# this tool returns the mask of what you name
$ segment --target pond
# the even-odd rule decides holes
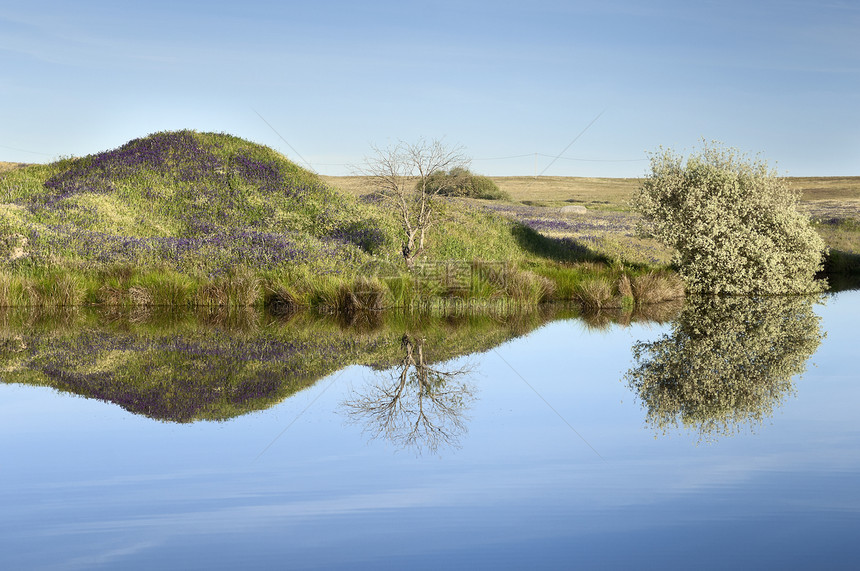
[[[254,313],[207,316],[7,313],[0,315],[0,427],[0,567],[8,569],[184,568],[616,568],[854,568],[860,523],[860,385],[854,364],[860,292],[850,291],[824,297],[757,300],[691,300],[674,320],[594,316],[584,319],[562,312],[525,316],[468,316],[441,318],[356,316],[348,320],[305,315],[274,317]]]

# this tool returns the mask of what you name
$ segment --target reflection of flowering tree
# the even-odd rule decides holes
[[[383,437],[402,447],[435,452],[443,445],[456,446],[460,437],[466,430],[464,411],[474,399],[473,389],[470,385],[457,379],[470,371],[466,368],[446,369],[433,366],[427,362],[422,339],[404,335],[400,345],[405,354],[399,365],[390,371],[390,376],[370,386],[363,392],[356,394],[344,404],[351,420],[365,424],[368,431],[376,437]]]
[[[737,432],[742,426],[759,423],[772,412],[793,389],[792,378],[805,370],[805,363],[818,347],[821,337],[818,318],[811,309],[816,298],[806,297],[731,298],[709,297],[690,300],[673,326],[672,332],[652,342],[639,342],[632,348],[636,364],[625,376],[629,386],[637,395],[646,409],[649,423],[661,430],[680,425],[694,429],[704,437]]]

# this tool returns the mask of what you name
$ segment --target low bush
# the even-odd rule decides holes
[[[429,178],[428,185],[428,192],[437,192],[441,195],[492,200],[510,200],[508,194],[501,190],[492,180],[487,177],[475,174],[465,168],[457,167],[449,171],[436,173]]]

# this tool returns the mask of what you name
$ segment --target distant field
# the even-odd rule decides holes
[[[574,177],[540,177],[536,179],[532,177],[489,177],[504,191],[508,193],[513,201],[538,203],[575,202],[596,205],[623,205],[639,184],[638,179],[621,179]],[[369,177],[355,176],[322,176],[324,180],[334,186],[355,195],[362,195],[374,191]]]
[[[490,177],[502,190],[507,192],[514,201],[521,202],[556,204],[563,202],[581,203],[596,208],[624,207],[640,183],[640,179],[630,178],[550,177]],[[788,179],[793,187],[802,190],[802,201],[860,201],[860,176],[855,177],[793,177]],[[354,176],[339,177],[323,176],[327,183],[353,194],[358,195],[367,194],[373,190],[368,177]]]
[[[490,177],[502,190],[507,192],[514,201],[537,203],[559,203],[563,202],[578,203],[594,207],[609,206],[624,207],[640,183],[639,179],[631,178],[554,177],[529,177]]]
[[[27,165],[23,163],[5,162],[0,160],[0,172],[3,172],[15,169]]]
[[[794,187],[803,190],[802,200],[860,200],[860,176],[852,177],[792,177],[788,179]]]

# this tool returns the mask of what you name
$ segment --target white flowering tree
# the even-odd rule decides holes
[[[673,260],[689,292],[738,295],[803,293],[821,290],[827,285],[814,277],[822,268],[825,247],[823,241],[811,226],[808,218],[797,210],[800,196],[761,159],[749,160],[735,150],[712,144],[685,159],[668,150],[661,150],[651,156],[651,169],[634,197],[633,205],[643,218],[643,230],[675,250]]]

